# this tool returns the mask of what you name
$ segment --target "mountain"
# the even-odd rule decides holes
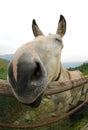
[[[71,67],[72,68],[80,66],[80,65],[84,63],[82,62],[63,62],[62,65],[66,68],[70,68]]]
[[[63,62],[62,64],[65,68],[69,68],[72,67],[70,68],[76,67],[82,64],[84,62]],[[9,54],[5,55],[0,55],[0,58],[3,59],[10,61],[12,60],[13,56],[13,54]]]
[[[9,54],[5,55],[0,55],[0,59],[4,59],[10,61],[12,60],[13,56],[13,54]]]

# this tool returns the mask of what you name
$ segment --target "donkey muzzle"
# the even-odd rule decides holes
[[[15,79],[13,69],[13,63],[11,62],[8,68],[8,73],[9,81],[12,87],[12,89],[15,95],[18,100],[25,104],[27,104],[33,107],[35,107],[39,106],[40,103],[42,98],[43,93],[47,85],[46,72],[44,67],[42,63],[41,62],[41,61],[33,59],[30,55],[26,54],[23,54],[19,59],[17,65],[17,80]]]

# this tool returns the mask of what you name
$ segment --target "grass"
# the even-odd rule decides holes
[[[52,112],[54,108],[53,102],[50,100],[52,99],[44,98],[39,108],[33,109],[32,109],[28,106],[26,106],[20,103],[13,97],[8,97],[0,96],[0,122],[6,122],[16,124],[31,124],[40,122],[45,121],[47,121],[51,119],[52,119],[56,118],[52,116],[53,112]],[[60,123],[55,123],[51,125],[44,127],[33,129],[36,130],[79,130],[85,125],[86,125],[87,122],[88,124],[88,110],[85,111],[85,116],[81,119],[78,120],[74,122],[72,122],[68,119],[58,122]],[[0,60],[0,79],[6,79],[7,75],[7,68],[8,62],[6,62],[2,60]],[[58,118],[61,114],[61,111],[56,111],[56,115]],[[13,129],[1,128],[0,130],[11,130]],[[87,69],[82,73],[87,74],[88,74],[88,70]],[[13,130],[15,130],[14,128]]]
[[[7,71],[8,61],[2,60],[0,58],[0,79],[6,79],[7,77]]]

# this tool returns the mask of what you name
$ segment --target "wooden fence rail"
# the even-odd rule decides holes
[[[50,83],[47,87],[47,89],[46,89],[44,94],[46,95],[50,95],[63,92],[74,88],[79,87],[84,84],[88,83],[88,76],[85,76],[79,79],[73,80],[72,80],[64,82],[55,81]],[[13,96],[12,89],[11,91],[11,86],[9,84],[6,80],[0,80],[0,95],[3,96]]]
[[[50,95],[63,92],[74,88],[79,87],[84,84],[88,83],[88,76],[84,76],[83,78],[69,81],[65,82],[57,82],[59,81],[52,82],[48,85],[46,91],[45,90],[45,95]],[[18,124],[20,125],[14,124],[4,123],[0,122],[0,127],[9,128],[13,128],[18,129],[18,128],[22,129],[26,128],[26,129],[30,128],[31,129],[40,127],[49,125],[59,121],[62,120],[66,119],[68,117],[78,110],[85,105],[88,101],[88,100],[87,98],[84,102],[74,109],[64,115],[60,117],[55,118],[51,120],[43,122],[40,122],[36,124],[29,124],[31,125],[27,124],[29,125],[25,124],[24,125]],[[11,86],[9,84],[6,80],[0,80],[0,96],[13,96],[12,89],[11,91]]]

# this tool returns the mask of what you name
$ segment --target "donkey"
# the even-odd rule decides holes
[[[35,20],[32,21],[32,29],[35,37],[37,37],[34,40],[23,45],[18,49],[14,55],[13,59],[10,63],[8,67],[8,79],[12,89],[15,96],[19,101],[32,107],[37,107],[40,105],[44,92],[45,91],[48,84],[53,81],[57,81],[64,82],[73,79],[77,79],[82,77],[82,73],[79,71],[69,71],[62,66],[61,61],[61,52],[64,45],[63,44],[62,38],[64,35],[66,31],[66,21],[63,15],[60,15],[60,19],[59,20],[57,29],[56,34],[49,34],[48,36],[44,36],[44,35],[37,24]],[[75,105],[79,100],[81,95],[81,91],[83,90],[83,86],[81,87],[58,94],[52,95],[52,98],[54,102],[56,107],[57,107],[60,102],[64,105],[66,110],[70,108],[71,105]]]

